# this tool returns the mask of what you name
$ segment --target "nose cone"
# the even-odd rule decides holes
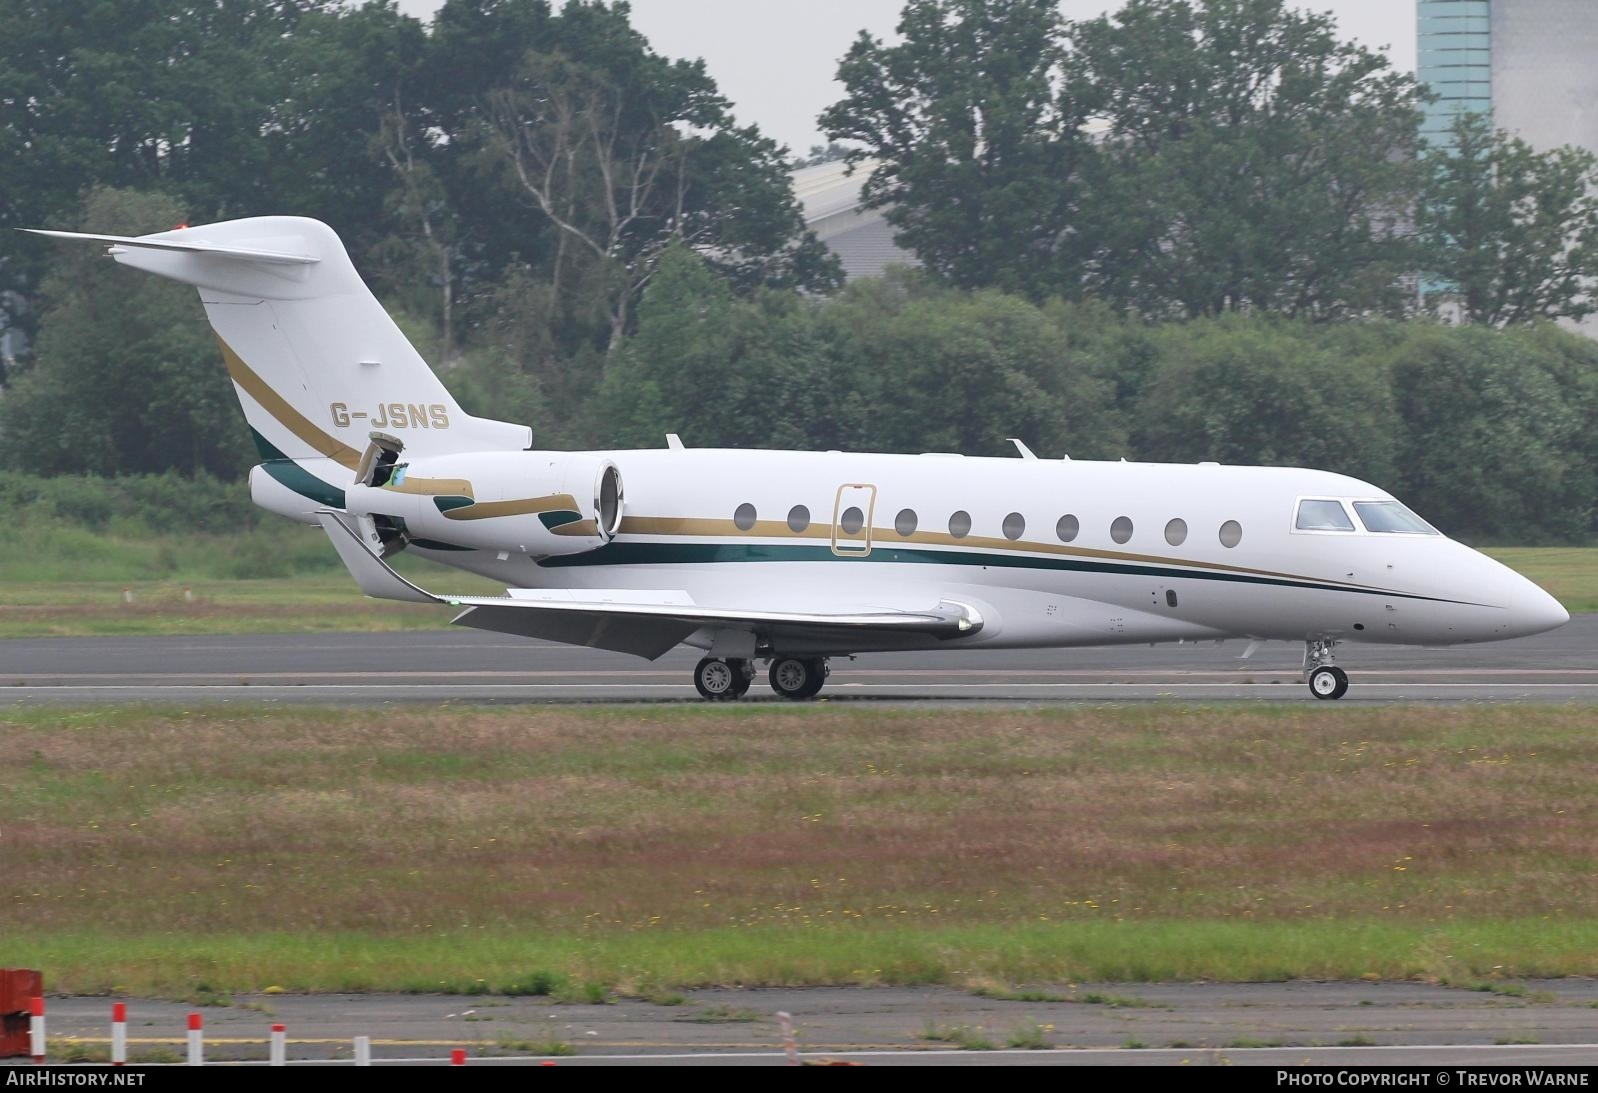
[[[1522,579],[1523,586],[1507,605],[1510,629],[1519,637],[1545,632],[1561,626],[1569,621],[1569,613],[1555,598],[1528,580]]]

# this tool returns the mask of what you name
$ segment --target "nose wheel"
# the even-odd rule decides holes
[[[1318,700],[1339,700],[1348,691],[1349,681],[1346,672],[1332,663],[1335,641],[1328,638],[1306,641],[1304,669],[1310,691]]]
[[[1346,672],[1335,666],[1323,666],[1312,671],[1308,681],[1310,690],[1317,699],[1334,700],[1343,697],[1348,688],[1348,678]]]
[[[709,701],[731,701],[742,697],[749,689],[753,675],[753,668],[749,661],[741,659],[727,659],[706,657],[699,662],[694,671],[694,683],[701,696]]]
[[[821,689],[829,671],[824,658],[777,658],[772,661],[768,676],[770,684],[779,695],[790,700],[807,700],[814,697]]]

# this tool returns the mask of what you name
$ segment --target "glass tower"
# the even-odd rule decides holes
[[[1425,108],[1422,134],[1432,146],[1446,145],[1454,115],[1468,112],[1492,115],[1491,0],[1417,0],[1418,35],[1418,79],[1439,97]]]

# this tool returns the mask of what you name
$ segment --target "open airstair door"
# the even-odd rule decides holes
[[[617,651],[654,660],[703,628],[743,630],[770,639],[791,635],[801,640],[846,640],[850,635],[917,634],[935,642],[974,635],[982,628],[982,617],[972,606],[947,600],[926,611],[908,611],[871,607],[826,613],[757,611],[699,606],[682,590],[515,589],[506,597],[448,596],[429,593],[394,571],[380,556],[381,544],[365,538],[357,520],[344,513],[322,510],[317,515],[322,527],[364,594],[377,598],[436,603],[468,608],[453,620],[456,625]]]

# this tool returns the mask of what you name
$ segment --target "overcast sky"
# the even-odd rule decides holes
[[[891,37],[903,0],[632,0],[633,23],[657,52],[672,58],[702,57],[722,93],[734,103],[739,122],[755,124],[799,154],[824,141],[815,124],[816,115],[842,95],[834,78],[838,61],[861,28],[881,37]],[[1343,34],[1373,48],[1386,48],[1395,67],[1411,72],[1415,64],[1416,15],[1413,0],[1317,0],[1302,6],[1332,12]],[[1121,4],[1095,0],[1061,0],[1062,13],[1073,19],[1091,18]],[[400,0],[400,9],[426,19],[440,4],[435,0]]]

